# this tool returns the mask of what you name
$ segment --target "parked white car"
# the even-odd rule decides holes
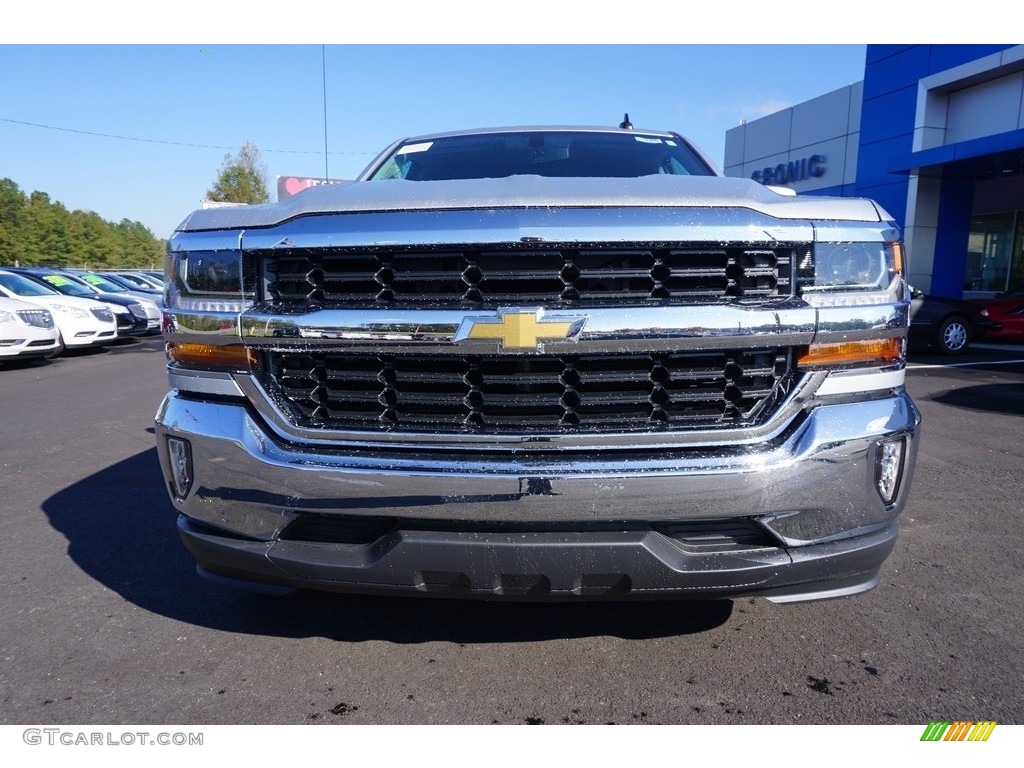
[[[62,351],[60,333],[49,310],[23,301],[0,296],[0,360],[15,358],[20,359],[36,357],[54,357]]]
[[[114,316],[107,306],[95,300],[63,295],[46,286],[15,273],[0,270],[0,296],[21,300],[47,309],[51,312],[65,347],[76,348],[107,344],[117,339],[117,326]]]

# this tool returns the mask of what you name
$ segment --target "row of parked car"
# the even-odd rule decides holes
[[[912,288],[911,315],[909,338],[910,344],[929,345],[941,354],[956,355],[965,353],[973,341],[982,339],[996,341],[1024,340],[1024,288],[1020,288],[989,298],[966,301],[927,295]]]
[[[163,273],[145,271],[97,272],[59,268],[25,267],[0,267],[0,360],[38,357],[53,358],[67,348],[80,348],[108,344],[120,339],[160,333],[163,296]]]
[[[118,339],[160,333],[163,287],[163,272],[138,270],[90,272],[85,270],[32,267],[0,267],[0,359],[58,356],[65,348],[108,344]],[[953,355],[966,352],[972,341],[983,337],[995,340],[1024,340],[1024,287],[985,300],[963,301],[925,295],[918,291],[912,291],[910,339],[912,344],[929,345],[941,353]]]

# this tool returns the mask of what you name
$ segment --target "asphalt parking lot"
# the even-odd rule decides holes
[[[0,370],[0,528],[4,541],[0,603],[0,722],[5,724],[246,723],[375,724],[755,723],[922,724],[941,718],[1024,723],[1024,574],[1019,545],[1024,498],[1024,348],[977,348],[963,360],[913,354],[907,384],[924,417],[923,438],[914,485],[897,546],[875,591],[854,598],[784,607],[759,600],[676,603],[510,604],[313,594],[276,598],[239,592],[200,580],[179,541],[154,454],[152,418],[167,383],[159,338]]]

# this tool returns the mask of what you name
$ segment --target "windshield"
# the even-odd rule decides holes
[[[490,178],[528,174],[552,177],[608,177],[631,178],[657,174],[710,176],[715,174],[689,145],[676,136],[655,134],[572,131],[525,131],[516,132],[462,135],[402,144],[371,173],[369,180],[402,179],[415,181]]]
[[[0,275],[0,286],[19,296],[46,296],[59,295],[59,293],[53,289],[42,285],[31,280],[21,275],[10,273],[4,273]]]
[[[149,281],[142,276],[128,273],[118,273],[118,277],[122,280],[129,282],[138,287],[145,289],[150,290],[156,287],[153,283]]]
[[[80,279],[95,287],[99,290],[108,293],[128,293],[129,291],[123,286],[97,274],[90,273],[80,275]]]
[[[95,297],[96,291],[69,277],[62,275],[45,274],[37,277],[42,280],[60,292],[68,295],[88,297]]]

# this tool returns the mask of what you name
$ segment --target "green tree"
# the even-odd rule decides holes
[[[162,265],[167,244],[165,240],[159,239],[141,222],[123,219],[117,224],[105,220],[94,212],[78,210],[70,211],[59,201],[52,201],[47,193],[36,191],[27,196],[11,178],[0,179],[0,266],[18,262],[23,266],[69,266],[101,269],[107,267],[154,267]]]
[[[259,150],[253,142],[247,141],[242,146],[238,154],[234,156],[229,153],[225,157],[214,184],[205,194],[210,201],[256,204],[269,202],[267,187],[266,168],[261,164]]]
[[[149,267],[163,264],[166,242],[155,237],[151,230],[140,222],[123,219],[118,223],[111,226],[112,232],[119,245],[119,267]]]
[[[70,220],[69,211],[59,202],[51,202],[49,194],[35,190],[29,197],[23,217],[25,240],[25,261],[27,265],[62,266],[71,264],[71,239],[68,231]]]
[[[21,262],[25,257],[25,248],[23,232],[24,226],[24,210],[27,204],[27,198],[14,181],[8,178],[0,179],[0,264],[13,265],[16,261]]]
[[[69,233],[71,238],[70,262],[76,266],[84,265],[91,269],[99,269],[117,267],[121,262],[121,247],[110,224],[95,213],[77,210],[70,213]]]

